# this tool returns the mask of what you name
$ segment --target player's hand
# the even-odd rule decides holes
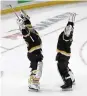
[[[17,24],[20,25],[23,23],[22,19],[17,19]]]
[[[21,29],[24,29],[25,27],[24,23],[22,19],[17,19],[17,23]]]

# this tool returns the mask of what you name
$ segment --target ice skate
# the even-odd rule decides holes
[[[36,92],[40,90],[40,86],[37,84],[30,84],[29,87],[29,91],[36,91]]]
[[[65,84],[61,86],[62,90],[65,91],[71,91],[72,89],[72,85]]]
[[[72,81],[69,77],[69,79],[67,79],[65,83],[63,83],[65,84],[61,86],[62,90],[65,91],[71,91],[72,89]]]
[[[40,89],[39,77],[38,79],[37,77],[36,79],[35,74],[31,74],[29,80],[28,79],[29,87],[28,85],[29,89],[30,90],[35,91],[39,91]]]

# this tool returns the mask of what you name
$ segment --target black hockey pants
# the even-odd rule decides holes
[[[37,50],[33,51],[35,52],[30,53],[28,52],[27,54],[28,58],[30,61],[30,68],[32,68],[32,71],[37,69],[37,65],[39,61],[40,62],[43,60],[43,56],[41,52],[43,50],[39,49]]]
[[[68,64],[70,62],[68,62],[70,58],[70,56],[66,56],[61,54],[62,53],[58,53],[56,57],[56,61],[59,61],[57,63],[57,67],[62,78],[64,82],[65,83],[67,79],[67,77],[69,77],[70,76],[68,71],[72,69],[69,69]]]

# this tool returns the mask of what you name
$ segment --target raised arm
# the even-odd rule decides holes
[[[68,37],[69,37],[71,32],[72,32],[74,28],[74,24],[76,15],[76,13],[71,13],[69,17],[69,19],[64,31],[65,35]]]

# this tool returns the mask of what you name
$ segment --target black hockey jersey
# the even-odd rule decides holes
[[[25,27],[26,25],[25,29],[22,29],[22,33],[23,37],[27,44],[28,52],[30,53],[36,50],[41,49],[42,42],[40,37],[38,33],[37,34],[36,30],[33,29],[31,24],[30,20],[27,19],[24,21]],[[32,31],[28,29],[32,28]]]
[[[36,50],[41,48],[42,41],[41,40],[41,39],[36,31],[32,32],[28,32],[28,29],[24,30],[26,29],[22,29],[22,34],[25,34],[27,30],[28,33],[25,35],[23,35],[23,37],[27,44],[27,46],[29,53],[30,53]]]
[[[70,56],[71,51],[71,47],[70,49],[72,42],[72,33],[73,33],[72,31],[69,37],[68,38],[65,34],[64,36],[64,32],[62,32],[59,37],[58,39],[57,48],[57,52],[58,52],[64,55],[69,56]]]

